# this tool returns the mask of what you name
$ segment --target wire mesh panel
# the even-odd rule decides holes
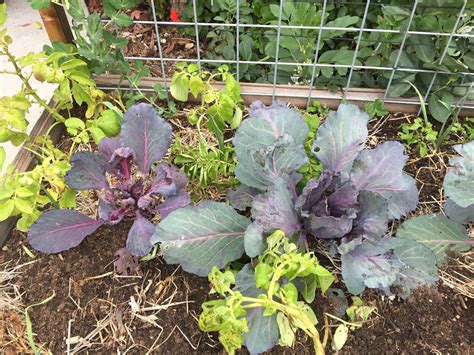
[[[153,27],[156,37],[156,51],[146,55],[129,53],[126,60],[140,60],[159,64],[159,72],[166,86],[169,82],[173,64],[180,62],[197,63],[200,70],[227,64],[241,82],[269,83],[272,87],[271,99],[278,99],[277,85],[284,84],[309,87],[304,96],[309,106],[310,100],[319,98],[314,88],[336,91],[341,100],[351,98],[351,92],[357,88],[379,89],[384,102],[399,103],[413,103],[404,97],[415,97],[415,85],[430,106],[466,107],[473,97],[474,35],[473,4],[467,0],[359,1],[293,0],[180,0],[180,21],[168,21],[166,14],[158,14],[155,1],[149,1],[152,14],[151,20],[138,20],[134,23]],[[192,42],[193,52],[163,51],[160,34],[172,29]]]

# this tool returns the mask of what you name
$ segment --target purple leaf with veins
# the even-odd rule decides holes
[[[358,294],[364,291],[366,287],[373,288],[379,288],[389,293],[389,287],[396,281],[399,274],[401,265],[392,262],[391,256],[383,247],[373,243],[363,242],[362,239],[354,239],[353,241],[344,244],[340,247],[342,271],[343,278],[349,292],[353,294]]]
[[[232,206],[236,209],[243,211],[252,206],[253,199],[258,195],[258,190],[254,188],[243,185],[238,185],[235,189],[231,190],[227,193],[227,200],[229,200]]]
[[[274,187],[269,190],[266,194],[256,196],[252,205],[252,216],[255,222],[262,227],[265,232],[270,232],[277,229],[281,230],[289,237],[301,229],[301,227],[299,218],[295,210],[294,202],[285,180],[279,179],[276,183]]]
[[[326,239],[330,239],[341,238],[350,232],[352,228],[355,215],[351,216],[343,216],[339,217],[329,216],[319,216],[312,214],[307,218],[306,218],[304,223],[306,228],[311,234],[317,238]]]
[[[351,181],[359,191],[369,191],[386,199],[388,204],[390,218],[398,218],[415,209],[418,203],[418,193],[414,179],[403,172],[403,168],[408,157],[403,154],[403,145],[397,142],[392,141],[388,141],[370,150],[365,150],[361,152],[355,162],[351,175]]]
[[[93,189],[97,190],[104,189],[109,187],[105,174],[105,168],[106,164],[98,155],[91,152],[84,152],[78,152],[73,155],[70,161],[72,168],[67,173],[65,177],[66,183],[71,187],[77,190],[88,190]]]
[[[115,150],[112,155],[108,162],[112,168],[117,174],[117,172],[127,180],[129,180],[131,175],[131,167],[133,160],[133,156],[134,154],[132,149],[127,147],[120,147]]]
[[[198,205],[185,207],[174,211],[158,224],[152,239],[153,244],[159,242],[165,259],[170,264],[178,263],[182,265],[183,270],[202,276],[208,275],[214,265],[222,269],[230,262],[238,259],[244,254],[244,244],[243,240],[246,229],[250,222],[246,217],[240,215],[230,206],[224,203],[205,201]]]
[[[76,246],[80,244],[84,238],[96,231],[104,222],[100,220],[94,220],[83,214],[72,210],[65,209],[61,210],[52,210],[44,212],[40,218],[33,225],[29,231],[27,240],[33,248],[39,251],[47,253],[58,253]]]
[[[131,148],[135,154],[136,162],[140,169],[144,173],[148,173],[152,164],[160,160],[166,153],[171,143],[172,135],[172,130],[170,124],[164,121],[157,113],[153,106],[143,103],[131,106],[125,114],[120,135],[120,140],[122,146]]]
[[[100,142],[98,148],[99,155],[106,164],[106,170],[111,174],[115,174],[116,172],[115,170],[109,163],[115,150],[121,147],[121,144],[118,137],[114,138],[104,137]]]
[[[363,236],[363,237],[374,241],[382,238],[387,230],[389,221],[388,212],[388,203],[384,198],[367,191],[362,191],[359,196],[360,212],[354,222],[354,227],[351,232],[351,236],[358,237]]]
[[[140,214],[140,212],[137,212],[135,220],[129,232],[126,244],[127,248],[133,255],[138,256],[145,256],[151,251],[152,247],[151,238],[153,234],[154,230],[154,224],[149,221]]]
[[[176,187],[176,189],[180,189],[186,186],[188,181],[187,176],[185,173],[176,167],[170,164],[164,162],[157,165],[155,169],[155,173],[157,174],[157,179],[163,179],[167,178],[171,179],[174,183]]]
[[[189,194],[184,190],[179,190],[175,195],[168,197],[161,205],[157,206],[156,210],[160,215],[162,219],[167,217],[170,213],[177,209],[184,207],[190,204],[191,200]]]
[[[318,130],[318,134],[313,148],[315,155],[322,163],[325,170],[332,174],[340,174],[347,177],[352,167],[354,161],[363,147],[365,141],[368,135],[367,125],[369,116],[364,112],[360,111],[357,106],[349,104],[350,105],[340,105],[337,112],[332,112]]]

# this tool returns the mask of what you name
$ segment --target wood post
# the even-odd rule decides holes
[[[59,41],[65,43],[72,43],[74,38],[71,29],[64,9],[62,6],[55,4],[51,4],[47,9],[43,10],[39,10],[40,15],[49,38],[51,42],[55,41]]]

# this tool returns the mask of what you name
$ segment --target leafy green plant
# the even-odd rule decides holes
[[[433,150],[435,146],[437,140],[438,132],[434,130],[432,124],[428,121],[426,121],[418,117],[411,123],[403,123],[401,126],[401,132],[398,132],[399,137],[404,143],[407,147],[415,146],[418,150],[421,157],[425,157],[428,153],[428,150]]]
[[[432,36],[420,34],[410,34],[405,41],[403,49],[399,49],[403,38],[398,32],[363,32],[361,38],[357,55],[354,48],[359,33],[348,29],[361,26],[366,3],[362,2],[327,2],[324,20],[324,27],[337,27],[337,30],[326,29],[321,34],[318,63],[326,65],[336,64],[350,66],[356,54],[354,64],[374,68],[396,66],[403,69],[420,68],[454,73],[454,75],[438,74],[433,84],[428,100],[430,114],[442,123],[450,114],[449,107],[465,94],[473,100],[474,94],[468,92],[470,83],[455,73],[472,71],[474,67],[474,54],[470,38],[459,36],[449,43],[449,48],[440,64],[440,60],[448,43],[448,36]],[[316,48],[322,16],[322,2],[289,0],[283,2],[281,25],[295,28],[282,28],[279,34],[277,29],[267,29],[263,37],[261,28],[241,28],[239,35],[240,48],[239,55],[241,61],[281,62],[292,63],[278,66],[277,82],[306,84],[310,81]],[[466,7],[459,22],[456,22],[463,0],[444,2],[436,0],[424,0],[416,7],[409,30],[420,32],[438,32],[462,34],[472,34],[472,8]],[[409,25],[412,3],[391,0],[369,8],[364,27],[389,31],[406,29]],[[203,29],[200,34],[207,37],[209,44],[206,55],[210,59],[234,60],[237,54],[235,48],[237,40],[235,30],[218,26],[209,30]],[[278,2],[267,0],[247,0],[240,2],[240,22],[246,24],[277,25],[280,12]],[[213,2],[197,2],[197,21],[208,22],[236,23],[235,0],[217,0]],[[389,96],[412,96],[415,92],[406,80],[413,82],[422,92],[426,92],[433,77],[431,73],[414,73],[409,70],[395,72],[390,89]],[[315,87],[335,89],[347,86],[349,68],[325,66],[316,69]],[[391,75],[391,71],[372,69],[356,69],[352,72],[351,87],[384,88]],[[251,65],[240,63],[240,79],[252,82],[273,82],[274,67],[270,65]],[[194,21],[191,0],[188,0],[182,14],[183,21]],[[276,46],[278,39],[280,47],[276,59]],[[310,26],[316,29],[297,28],[297,26]]]
[[[240,86],[238,82],[230,72],[227,65],[222,65],[217,71],[213,73],[206,71],[199,71],[197,64],[186,65],[185,63],[179,63],[176,67],[177,71],[174,74],[170,86],[170,93],[176,100],[186,102],[190,93],[196,98],[201,95],[201,105],[190,112],[188,116],[190,123],[199,127],[204,124],[209,129],[215,133],[219,143],[219,147],[224,150],[224,138],[223,131],[227,128],[236,129],[240,125],[243,115],[243,103],[240,93]],[[219,90],[213,87],[212,82],[219,79],[226,84]]]
[[[304,113],[304,119],[308,127],[308,135],[304,145],[306,153],[309,158],[309,163],[302,166],[298,171],[303,174],[303,177],[299,184],[300,187],[304,187],[308,181],[314,178],[318,178],[323,170],[322,165],[316,157],[311,154],[312,150],[317,134],[318,129],[322,118],[328,117],[330,110],[327,108],[322,106],[319,101],[313,100],[306,113]]]
[[[312,339],[315,353],[319,355],[325,352],[316,326],[317,322],[316,316],[308,303],[312,303],[316,296],[316,290],[320,288],[323,294],[335,279],[329,271],[320,265],[314,253],[300,253],[296,244],[290,243],[282,231],[275,231],[267,240],[267,248],[259,258],[256,267],[248,264],[240,271],[236,273],[229,269],[223,272],[214,266],[209,276],[212,287],[211,294],[216,293],[223,298],[206,302],[202,305],[203,310],[199,320],[199,325],[202,330],[210,332],[219,331],[219,339],[228,353],[232,354],[244,344],[252,354],[265,351],[277,344],[290,347],[294,344],[296,330],[302,330]]]
[[[69,155],[56,148],[48,137],[39,137],[36,143],[27,148],[31,150],[38,160],[38,164],[31,170],[23,173],[15,171],[12,163],[6,169],[5,174],[0,177],[0,221],[6,220],[9,216],[19,216],[16,226],[20,231],[26,232],[30,227],[40,216],[44,207],[50,204],[57,208],[61,207],[68,208],[75,207],[75,191],[65,186],[64,178],[66,173],[70,168]]]
[[[102,4],[103,6],[104,12],[110,19],[112,21],[118,26],[123,27],[131,26],[133,23],[133,19],[123,11],[129,9],[133,7],[142,2],[142,0],[104,0]]]
[[[258,102],[251,106],[248,117],[239,128],[233,141],[238,162],[234,172],[241,185],[227,194],[232,207],[224,203],[206,201],[177,210],[157,225],[152,241],[160,244],[165,260],[170,263],[179,263],[184,270],[202,276],[209,273],[212,265],[222,268],[245,254],[250,257],[258,257],[266,248],[268,235],[277,229],[281,230],[290,238],[297,238],[298,245],[304,245],[309,238],[322,239],[341,255],[341,269],[344,282],[350,294],[359,294],[367,288],[378,289],[387,294],[394,292],[406,298],[414,288],[424,284],[434,284],[438,279],[435,254],[422,243],[408,238],[391,238],[386,235],[389,221],[400,218],[417,207],[418,193],[414,179],[403,171],[407,156],[403,154],[403,145],[395,141],[387,141],[372,149],[363,148],[368,135],[367,125],[369,117],[356,106],[343,104],[323,122],[312,150],[325,169],[319,178],[310,180],[301,191],[296,187],[301,177],[297,170],[308,161],[304,147],[308,130],[303,117],[297,112],[278,102],[268,107]],[[250,208],[250,218],[235,211],[245,211]]]
[[[385,116],[390,113],[389,112],[389,111],[383,108],[383,104],[382,99],[378,98],[372,102],[368,102],[364,104],[364,109],[367,113],[368,114],[370,119],[374,118],[375,117],[380,117]]]
[[[196,147],[184,144],[178,134],[171,148],[171,154],[174,158],[173,162],[177,167],[182,167],[187,174],[192,179],[197,179],[200,187],[204,188],[211,184],[217,184],[227,186],[232,184],[233,179],[228,177],[233,173],[236,161],[233,148],[229,144],[225,144],[223,152],[217,147],[208,144],[206,140],[202,137],[198,147]]]

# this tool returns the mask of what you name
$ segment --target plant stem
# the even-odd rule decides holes
[[[285,305],[270,299],[266,300],[248,297],[243,297],[242,300],[243,301],[250,303],[242,307],[247,308],[251,308],[264,307],[270,303],[272,307],[273,307],[286,314],[293,318],[300,320],[304,324],[305,328],[301,329],[310,337],[311,337],[316,355],[324,355],[324,348],[320,340],[319,333],[313,324],[304,313],[299,310]]]
[[[5,48],[5,53],[14,67],[16,74],[22,81],[30,95],[35,99],[38,104],[39,104],[58,121],[62,122],[66,119],[50,107],[36,92],[31,86],[28,80],[24,76],[21,69],[18,65],[15,57],[9,52],[8,48]]]

